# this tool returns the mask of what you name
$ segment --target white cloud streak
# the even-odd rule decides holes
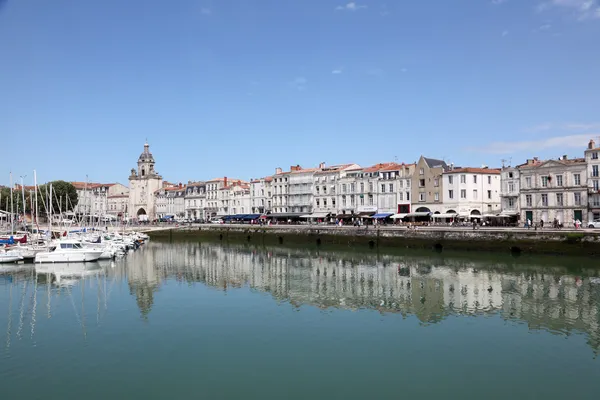
[[[368,7],[365,5],[358,5],[357,3],[353,2],[349,2],[348,4],[342,5],[337,6],[335,9],[339,11],[357,11],[361,9],[365,9]]]
[[[289,81],[289,85],[299,91],[303,91],[306,90],[308,81],[305,77],[295,77],[290,83]]]
[[[539,12],[543,12],[553,8],[558,9],[566,10],[572,13],[575,18],[580,21],[594,19],[600,20],[600,5],[599,0],[549,0],[539,4],[535,9]]]
[[[522,131],[529,133],[537,133],[547,131],[568,131],[570,132],[577,131],[600,130],[600,122],[586,123],[563,123],[559,124],[547,122],[527,128]]]
[[[559,148],[563,149],[568,148],[577,148],[583,150],[591,138],[599,137],[600,133],[579,134],[553,137],[536,140],[522,141],[514,141],[494,142],[484,147],[472,149],[474,150],[490,154],[509,154],[513,153],[526,152],[530,153],[548,149]]]

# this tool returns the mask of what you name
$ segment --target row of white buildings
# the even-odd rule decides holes
[[[314,219],[401,216],[410,215],[425,216],[429,214],[435,219],[445,221],[458,217],[466,219],[493,217],[513,220],[552,223],[555,219],[564,224],[578,219],[585,224],[589,221],[600,220],[600,149],[592,139],[581,158],[569,158],[565,156],[549,160],[530,159],[519,165],[499,168],[479,167],[458,167],[441,160],[421,156],[417,163],[388,162],[365,167],[355,164],[345,164],[329,166],[324,163],[308,169],[295,164],[286,170],[277,167],[272,175],[248,181],[225,177],[209,180],[175,184],[167,183],[154,169],[155,162],[146,142],[143,152],[138,159],[138,168],[131,171],[129,188],[120,184],[88,184],[74,182],[79,194],[80,202],[75,211],[85,214],[97,215],[110,214],[150,220],[171,216],[196,220],[206,220],[217,217],[251,214],[265,214],[284,219]]]
[[[556,159],[542,160],[536,158],[528,159],[525,163],[512,167],[503,168],[501,175],[501,202],[503,210],[520,216],[521,221],[529,220],[535,222],[543,221],[547,223],[556,220],[562,223],[569,224],[579,219],[584,225],[590,222],[600,220],[600,151],[594,140],[590,140],[582,158],[569,158],[565,155]]]

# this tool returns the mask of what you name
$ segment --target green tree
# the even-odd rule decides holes
[[[10,188],[4,187],[0,189],[0,210],[10,212],[11,210],[10,192]],[[21,214],[23,211],[23,202],[22,193],[20,189],[13,189],[13,205],[15,213],[18,210]],[[30,202],[29,198],[30,194],[27,190],[25,193],[25,200],[26,204],[25,208],[26,212],[30,213]]]
[[[47,199],[50,194],[50,185],[52,185],[52,204],[54,213],[58,213],[58,212],[62,204],[62,211],[72,211],[78,203],[78,196],[75,187],[69,182],[60,180],[47,183],[43,185],[39,186],[38,193],[39,210],[40,214],[47,214]]]

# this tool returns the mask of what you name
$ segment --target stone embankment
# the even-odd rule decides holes
[[[405,227],[347,227],[308,225],[287,225],[265,226],[225,224],[226,225],[209,225],[189,226],[148,232],[151,237],[157,239],[177,240],[181,239],[205,241],[240,242],[268,245],[315,245],[319,246],[340,245],[366,249],[383,248],[429,248],[439,251],[449,250],[470,251],[486,251],[539,254],[553,254],[591,256],[600,255],[600,234],[593,231],[572,231],[530,230],[519,228],[483,228],[475,230],[468,228],[421,227],[417,229],[409,229]]]

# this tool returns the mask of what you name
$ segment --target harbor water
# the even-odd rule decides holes
[[[177,243],[151,242],[122,260],[79,264],[0,266],[0,392],[3,399],[248,399],[405,399],[428,398],[461,399],[598,399],[600,395],[600,268],[591,259],[519,257],[473,253],[452,255],[432,252],[357,252],[350,249],[277,248],[185,242]]]

